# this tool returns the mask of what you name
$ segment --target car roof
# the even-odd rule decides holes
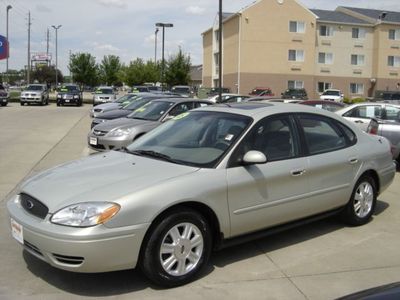
[[[191,98],[170,98],[166,97],[164,98],[158,98],[152,101],[152,102],[165,101],[176,103],[185,102],[191,102],[189,101],[196,102],[200,102],[213,104],[213,102],[207,100],[203,100]]]
[[[331,104],[337,106],[344,107],[345,105],[345,104],[341,102],[337,102],[328,100],[306,100],[299,103],[302,104],[306,105],[317,104]]]

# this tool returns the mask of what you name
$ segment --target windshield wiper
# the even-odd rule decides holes
[[[150,150],[138,150],[130,151],[127,149],[129,152],[130,153],[141,156],[145,156],[152,157],[166,161],[174,163],[177,163],[177,161],[173,159],[169,156],[161,153]]]

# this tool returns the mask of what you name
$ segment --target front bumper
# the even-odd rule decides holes
[[[43,220],[28,213],[19,203],[19,197],[18,195],[8,201],[7,206],[10,216],[15,221],[22,226],[24,249],[36,257],[44,261],[57,268],[70,271],[86,273],[91,272],[104,272],[135,268],[138,260],[141,244],[146,231],[150,224],[142,224],[124,227],[113,228],[109,228],[104,225],[100,225],[87,228],[76,228],[52,224],[49,220],[49,215]]]
[[[74,98],[68,99],[58,98],[57,101],[57,103],[62,105],[69,104],[76,104],[74,105],[81,103],[81,99],[79,98]]]
[[[41,96],[38,96],[34,97],[22,97],[20,98],[20,102],[24,102],[26,103],[28,102],[33,103],[38,103],[42,102],[42,98]]]
[[[106,151],[124,147],[127,147],[133,141],[133,137],[127,136],[114,137],[100,136],[93,134],[93,132],[90,132],[88,136],[88,145],[91,149],[99,151]]]
[[[0,104],[4,105],[8,103],[8,98],[6,97],[0,97]]]

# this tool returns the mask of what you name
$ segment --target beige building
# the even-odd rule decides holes
[[[373,96],[376,90],[400,90],[400,12],[384,11],[358,8],[340,7],[333,11],[306,8],[297,0],[259,0],[235,14],[224,13],[223,18],[222,40],[223,44],[223,72],[222,85],[231,89],[232,92],[247,94],[255,87],[270,87],[277,96],[288,88],[305,88],[310,98],[317,98],[322,91],[328,88],[334,88],[342,90],[346,97],[364,97]],[[219,84],[218,71],[219,57],[218,48],[219,35],[218,18],[213,26],[203,33],[203,87],[215,87]]]

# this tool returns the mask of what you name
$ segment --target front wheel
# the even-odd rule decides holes
[[[357,182],[355,186],[349,202],[348,203],[342,213],[342,216],[345,222],[351,225],[356,226],[362,225],[366,223],[370,220],[375,209],[377,196],[376,184],[373,178],[367,175],[363,175]]]
[[[172,287],[182,285],[191,281],[196,277],[206,264],[210,255],[212,242],[210,228],[205,218],[200,214],[190,209],[181,209],[172,211],[154,226],[145,241],[142,249],[140,266],[146,276],[151,280],[160,285],[167,287]]]

